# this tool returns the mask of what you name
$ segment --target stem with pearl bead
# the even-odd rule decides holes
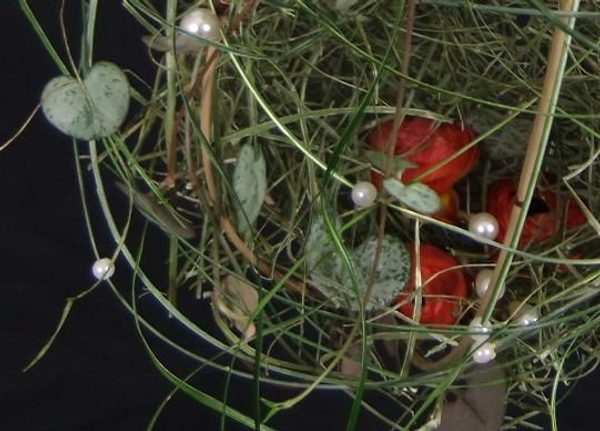
[[[481,301],[476,313],[476,318],[480,318],[484,325],[490,319],[497,301],[504,289],[504,284],[514,256],[513,250],[517,248],[527,213],[538,177],[547,145],[557,101],[566,65],[571,36],[559,28],[555,28],[552,39],[543,86],[535,118],[528,142],[527,150],[520,177],[515,203],[512,209],[504,242],[505,247],[500,252],[489,287]],[[463,335],[453,351],[439,361],[432,362],[416,354],[412,359],[413,365],[425,371],[434,371],[461,360],[468,353],[472,343],[471,335]],[[561,0],[559,4],[559,10],[567,12],[578,12],[580,0]],[[570,29],[574,29],[575,17],[571,15],[562,19],[564,23]]]
[[[504,242],[505,247],[500,252],[489,288],[481,302],[477,315],[481,317],[484,323],[490,319],[496,302],[503,290],[503,286],[514,256],[511,250],[517,248],[542,165],[547,146],[565,70],[571,39],[571,35],[555,27],[544,81],[537,111],[529,138],[525,157],[516,194],[516,198],[511,213]],[[558,9],[569,12],[576,12],[579,7],[580,0],[561,0]],[[563,18],[564,24],[573,30],[575,23],[575,17]]]

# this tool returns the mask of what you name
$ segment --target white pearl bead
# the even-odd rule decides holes
[[[93,274],[96,278],[100,280],[104,280],[108,279],[113,275],[115,271],[115,267],[111,259],[107,258],[102,258],[94,262],[92,269]]]
[[[470,335],[474,341],[476,346],[485,344],[489,338],[492,329],[489,325],[483,326],[481,323],[481,317],[475,317],[469,325]]]
[[[220,22],[218,16],[216,15],[210,10],[206,8],[197,8],[191,10],[184,16],[182,18],[180,22],[180,28],[187,33],[196,36],[208,39],[217,39],[220,35]]]
[[[472,214],[469,219],[468,230],[473,233],[484,237],[492,240],[496,238],[499,231],[499,227],[497,219],[492,215],[485,212],[480,213]]]
[[[479,298],[483,298],[485,295],[488,289],[492,279],[494,271],[490,269],[483,269],[477,273],[475,280],[475,286],[476,292]],[[500,292],[499,299],[504,295],[505,291],[504,286]]]
[[[523,326],[527,326],[536,322],[539,318],[539,313],[535,308],[528,304],[523,304],[520,308],[515,318],[515,322]]]
[[[524,326],[527,326],[531,324],[536,322],[539,318],[539,316],[536,310],[533,309],[526,312],[520,316],[517,320],[518,323]]]
[[[377,196],[377,190],[375,186],[371,183],[366,181],[361,181],[356,183],[351,192],[351,197],[356,206],[361,207],[367,207],[373,204]]]
[[[483,364],[488,363],[496,357],[495,347],[496,346],[492,343],[487,342],[482,345],[473,352],[473,358],[476,363]]]
[[[475,284],[476,292],[479,298],[483,298],[488,288],[492,278],[494,271],[490,269],[483,269],[477,273],[475,280]]]

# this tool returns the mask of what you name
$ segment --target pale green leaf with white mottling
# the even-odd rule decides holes
[[[342,261],[336,253],[334,246],[331,240],[324,220],[321,215],[316,215],[312,221],[310,229],[304,247],[304,253],[310,273],[311,283],[322,293],[331,300],[334,306],[339,307],[347,305],[346,299],[342,293],[344,288],[340,282],[340,276]],[[339,222],[336,218],[334,221],[334,226],[339,227]]]
[[[322,261],[324,257],[330,254],[334,251],[334,246],[329,237],[329,234],[324,219],[321,215],[315,215],[312,221],[304,247],[304,251],[309,269],[312,270],[316,269]],[[334,220],[334,225],[337,229],[339,225],[338,220]]]
[[[65,134],[79,139],[88,140],[106,137],[116,132],[125,119],[129,107],[130,91],[128,80],[123,71],[113,63],[105,62],[99,62],[94,65],[85,79],[81,82],[74,77],[66,76],[57,77],[48,82],[43,91],[42,98],[42,110],[48,121]]]
[[[373,263],[378,238],[372,237],[349,253],[351,257],[358,284],[358,296],[350,275],[350,271],[345,267],[341,258],[335,251],[333,245],[329,239],[326,227],[321,217],[316,217],[312,224],[305,246],[305,254],[310,271],[311,284],[331,301],[332,305],[358,311],[360,302],[365,294],[369,276]],[[410,255],[405,245],[398,239],[389,235],[385,235],[382,241],[382,250],[370,299],[366,306],[367,310],[379,307],[389,306],[405,286],[410,275]]]
[[[371,309],[379,306],[384,307],[389,306],[404,288],[410,276],[411,259],[408,249],[400,239],[390,235],[383,235],[381,246],[381,251],[377,267],[375,271],[375,276],[370,298],[366,308]],[[378,243],[377,237],[373,236],[368,239],[351,252],[351,254],[358,283],[358,290],[360,297],[351,302],[353,309],[358,309],[358,301],[362,299],[365,293],[372,268]],[[347,276],[347,282],[350,287],[351,280]]]
[[[432,214],[438,212],[441,207],[440,199],[436,192],[425,184],[419,183],[414,183],[405,185],[395,178],[389,178],[383,181],[383,187],[389,194],[398,199],[401,203],[414,210],[424,214]]]
[[[258,217],[266,195],[267,189],[266,163],[263,154],[259,149],[248,144],[241,147],[233,174],[232,185],[237,198],[234,204],[236,208],[236,218],[238,230],[242,236],[247,236]]]

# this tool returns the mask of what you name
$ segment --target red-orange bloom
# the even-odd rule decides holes
[[[451,157],[474,139],[474,134],[470,129],[459,123],[441,123],[436,128],[436,121],[424,117],[406,116],[400,127],[395,140],[394,155],[401,157],[413,163],[416,167],[405,170],[400,178],[404,183],[408,183],[426,172],[435,166]],[[422,178],[421,182],[427,185],[441,195],[450,189],[457,182],[469,173],[479,160],[480,151],[477,147],[473,147],[456,158]],[[385,151],[384,146],[393,128],[393,121],[387,121],[375,127],[368,136],[368,143],[373,148]],[[375,185],[380,182],[373,177]]]
[[[452,188],[440,196],[440,210],[436,213],[432,215],[436,219],[444,221],[451,224],[458,224],[460,221],[459,212],[460,200],[457,192]]]
[[[467,283],[463,272],[455,258],[442,250],[432,245],[422,244],[420,248],[420,265],[423,293],[420,323],[425,324],[450,325],[455,324],[461,313],[461,299],[466,297],[468,293]],[[408,317],[413,317],[414,305],[409,295],[414,291],[416,271],[415,248],[413,244],[409,248],[411,255],[411,274],[408,282],[404,290],[397,298],[398,310]]]
[[[587,220],[582,210],[573,198],[561,198],[555,191],[547,189],[536,191],[527,216],[519,244],[521,248],[526,246],[534,241],[539,242],[545,241],[555,234],[560,227],[563,216],[566,210],[566,228],[571,229],[585,224]],[[489,187],[487,197],[487,211],[497,219],[499,227],[498,241],[503,241],[507,229],[510,216],[516,197],[517,183],[514,178],[497,180]]]

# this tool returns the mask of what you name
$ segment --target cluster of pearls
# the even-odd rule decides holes
[[[475,317],[469,325],[470,335],[471,337],[477,345],[480,345],[487,342],[489,338],[491,332],[491,328],[488,324],[487,326],[482,325],[480,317]]]
[[[109,279],[113,275],[115,271],[115,267],[113,261],[109,258],[102,258],[96,261],[95,261],[92,267],[92,272],[95,277],[99,280],[105,280]]]
[[[483,364],[487,363],[496,358],[495,343],[489,341],[492,328],[488,325],[482,325],[481,317],[475,317],[469,325],[470,335],[474,342],[473,349],[471,353],[473,359],[476,363]],[[519,308],[514,317],[515,322],[523,326],[527,326],[537,321],[539,317],[537,310],[529,304],[518,304]],[[516,305],[511,303],[511,309]]]
[[[494,343],[488,341],[491,331],[491,327],[487,325],[483,326],[480,317],[475,317],[471,322],[469,326],[471,333],[471,337],[474,341],[474,350],[472,354],[474,361],[481,364],[486,363],[494,359],[496,355]]]

